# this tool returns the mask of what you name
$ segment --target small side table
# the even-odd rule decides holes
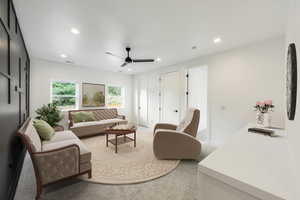
[[[105,133],[106,133],[106,145],[108,148],[108,143],[110,143],[114,145],[115,147],[115,153],[118,153],[118,145],[123,144],[130,142],[134,142],[134,147],[136,147],[136,127],[134,126],[127,126],[126,128],[126,125],[117,125],[117,126],[110,128],[107,129]],[[126,136],[129,134],[134,134],[134,138]],[[109,139],[109,135],[114,135],[114,139]],[[123,137],[118,137],[121,136]]]

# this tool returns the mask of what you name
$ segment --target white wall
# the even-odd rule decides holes
[[[286,48],[288,47],[289,43],[295,43],[297,48],[298,68],[298,83],[297,100],[296,115],[294,121],[289,121],[286,116],[286,126],[288,134],[288,139],[289,141],[291,154],[293,161],[292,161],[294,169],[295,175],[295,181],[294,185],[296,186],[295,191],[295,199],[299,199],[300,193],[299,189],[300,181],[300,171],[299,173],[300,165],[300,92],[299,88],[300,82],[300,55],[300,17],[300,0],[290,0],[290,5],[288,23],[287,33]]]
[[[76,66],[52,62],[36,59],[31,59],[31,92],[30,96],[31,108],[31,115],[35,117],[35,110],[41,106],[50,102],[50,84],[52,80],[60,80],[73,81],[79,84],[79,98],[80,100],[81,88],[81,82],[98,83],[108,85],[112,85],[121,86],[125,88],[125,104],[124,108],[118,110],[119,114],[124,114],[130,121],[132,120],[133,100],[133,77],[129,75],[93,69],[86,67]],[[61,123],[66,124],[66,120]],[[81,104],[79,108],[81,109]]]
[[[273,116],[273,124],[277,126],[284,126],[284,101],[283,97],[284,91],[284,37],[275,38],[213,55],[200,57],[194,60],[173,66],[163,68],[159,70],[145,74],[135,76],[136,79],[143,77],[158,77],[160,73],[165,73],[169,71],[180,70],[184,78],[186,68],[196,66],[208,66],[208,97],[209,129],[213,143],[224,143],[229,136],[247,123],[255,121],[255,113],[252,108],[257,100],[272,99],[276,107]],[[185,80],[182,78],[182,84],[185,85]],[[184,99],[184,89],[181,97]],[[182,113],[185,107],[183,104]],[[157,96],[149,98],[158,98]]]

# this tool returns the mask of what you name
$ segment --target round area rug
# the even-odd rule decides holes
[[[83,180],[96,183],[111,184],[129,184],[145,182],[160,177],[169,173],[177,167],[180,162],[179,160],[160,160],[156,159],[153,153],[152,142],[152,137],[147,136],[143,137],[137,132],[137,146],[134,148],[133,142],[122,144],[118,146],[118,153],[115,153],[114,147],[110,142],[108,147],[106,147],[106,140],[105,136],[98,136],[85,139],[82,140],[90,151],[92,152],[92,179],[88,179],[87,176],[82,176]]]

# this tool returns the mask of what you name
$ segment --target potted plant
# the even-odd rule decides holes
[[[56,130],[63,130],[63,127],[58,124],[62,119],[61,112],[58,108],[57,105],[57,103],[53,102],[55,103],[50,103],[46,105],[44,105],[36,110],[37,115],[36,119],[40,119],[45,121],[52,127]]]
[[[271,117],[269,111],[273,111],[274,106],[275,107],[272,102],[272,100],[266,100],[264,101],[258,101],[254,107],[257,112],[256,122],[258,126],[268,127],[271,126]]]

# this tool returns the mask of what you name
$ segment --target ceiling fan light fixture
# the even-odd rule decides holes
[[[160,62],[161,60],[160,56],[159,58],[158,56],[156,59],[156,62]]]
[[[124,59],[124,63],[120,66],[123,67],[124,67],[128,64],[139,63],[152,63],[156,61],[157,61],[157,59],[134,59],[130,57],[130,53],[131,49],[130,47],[126,47],[125,49],[127,53],[127,57]],[[116,56],[115,54],[109,52],[105,52],[105,54],[117,57],[118,57],[120,56]],[[162,60],[159,58],[158,58],[158,61]]]

